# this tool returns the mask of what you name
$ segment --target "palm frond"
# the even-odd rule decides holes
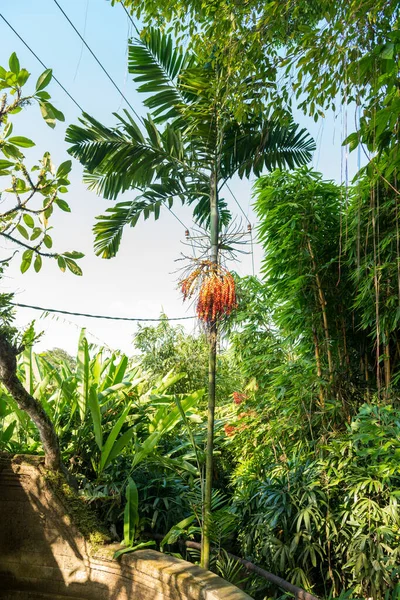
[[[234,125],[226,133],[222,154],[223,158],[221,168],[223,177],[230,178],[236,173],[241,177],[248,177],[253,173],[259,177],[264,169],[271,170],[275,168],[293,168],[305,164],[311,160],[312,153],[315,149],[315,143],[306,130],[293,123],[287,126],[283,126],[278,123],[256,120],[245,125]]]
[[[135,201],[118,203],[114,206],[107,209],[106,214],[96,217],[97,222],[94,226],[93,231],[95,235],[95,241],[94,245],[95,253],[103,258],[112,258],[117,254],[120,244],[124,227],[128,224],[134,226],[139,218],[140,212]]]
[[[134,75],[134,81],[140,84],[137,91],[152,94],[144,102],[145,106],[151,110],[155,122],[162,122],[171,118],[175,118],[180,115],[179,106],[188,104],[192,99],[192,95],[179,87],[179,76],[182,70],[186,68],[191,60],[181,49],[173,46],[173,41],[171,36],[163,34],[159,29],[150,28],[142,39],[132,40],[129,45],[128,56],[128,71]]]
[[[174,201],[178,198],[183,204],[185,200],[184,189],[178,180],[171,178],[163,178],[161,183],[154,183],[146,187],[142,194],[131,201],[121,202],[107,209],[105,214],[96,217],[97,221],[93,229],[95,236],[95,252],[103,258],[111,258],[115,256],[119,248],[124,226],[129,225],[133,228],[141,216],[146,220],[151,216],[158,220],[162,206],[172,207]],[[85,182],[89,184],[89,188],[106,191],[110,191],[114,177],[118,182],[119,172],[109,175],[85,174]]]
[[[160,133],[151,117],[144,119],[144,126],[148,136],[144,136],[127,111],[125,111],[125,118],[116,115],[121,123],[119,128],[107,128],[85,113],[80,121],[82,125],[73,125],[68,128],[66,140],[72,144],[68,152],[79,160],[86,168],[85,180],[89,183],[90,187],[109,199],[116,199],[118,194],[134,188],[144,189],[157,179],[174,178],[178,181],[182,181],[186,178],[207,179],[186,160],[186,152],[181,133],[169,125]]]

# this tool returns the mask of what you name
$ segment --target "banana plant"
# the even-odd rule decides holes
[[[100,452],[99,461],[92,461],[96,474],[100,476],[113,460],[125,451],[132,454],[131,467],[131,472],[155,450],[163,435],[171,431],[182,420],[181,411],[188,413],[198,402],[204,393],[202,390],[184,395],[180,402],[181,409],[177,407],[173,396],[165,394],[166,390],[186,375],[169,373],[154,387],[145,393],[137,397],[136,403],[132,396],[134,389],[143,381],[144,377],[138,377],[130,383],[130,395],[123,391],[123,400],[121,404],[121,409],[111,430],[105,440],[103,418],[110,406],[109,395],[121,391],[127,382],[115,382],[122,377],[120,365],[113,384],[99,392],[95,382],[89,389],[88,401],[96,444]],[[136,407],[145,406],[146,410],[143,416],[139,412],[132,414],[135,403]],[[148,433],[143,440],[143,417],[144,415]],[[134,419],[139,420],[138,424],[124,427]],[[129,450],[129,445],[135,436],[135,440]]]

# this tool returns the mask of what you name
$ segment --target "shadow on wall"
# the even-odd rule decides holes
[[[55,598],[69,596],[77,598],[88,598],[87,594],[90,581],[90,570],[87,543],[74,529],[60,504],[51,495],[45,480],[40,473],[40,460],[35,457],[8,457],[3,454],[0,458],[0,598],[20,599],[25,598],[41,598],[43,592]],[[101,600],[109,598],[108,588],[105,583],[97,582],[95,597]]]
[[[212,573],[187,562],[150,550],[143,550],[123,556],[119,562],[112,559],[117,545],[103,546],[94,552],[90,545],[78,531],[66,513],[65,507],[45,480],[42,461],[39,457],[15,456],[0,453],[0,600],[31,600],[73,598],[77,600],[193,600],[252,600],[247,594]]]

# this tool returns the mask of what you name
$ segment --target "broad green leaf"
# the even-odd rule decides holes
[[[90,359],[87,339],[86,336],[86,330],[83,328],[81,332],[78,344],[77,365],[76,370],[76,374],[78,382],[78,386],[77,390],[78,394],[78,402],[80,418],[83,423],[86,414],[88,402],[89,390],[90,364]]]
[[[111,451],[123,425],[124,425],[130,410],[131,406],[129,403],[121,413],[118,419],[114,425],[106,441],[102,450],[100,463],[99,470],[100,474],[108,464]]]
[[[25,223],[28,227],[33,229],[34,227],[34,220],[30,214],[25,213],[23,216],[23,219]]]
[[[29,240],[29,235],[26,229],[20,224],[17,225],[17,230],[25,239]]]
[[[3,432],[0,432],[0,441],[4,444],[8,444],[11,439],[18,421],[14,420],[7,427]]]
[[[65,252],[63,255],[64,257],[74,259],[79,259],[85,256],[84,255],[84,254],[80,252],[74,251],[70,252]]]
[[[102,351],[101,351],[96,354],[96,355],[91,361],[90,366],[91,378],[92,382],[98,386],[100,385],[100,381],[102,370]]]
[[[108,458],[108,464],[112,462],[116,458],[121,455],[124,448],[128,445],[132,438],[135,432],[135,427],[132,427],[122,434],[116,441],[113,446]]]
[[[32,261],[33,252],[32,250],[28,250],[23,253],[23,255],[22,260],[20,268],[21,272],[24,273],[28,270],[30,266]]]
[[[39,104],[40,110],[43,118],[48,126],[55,129],[56,121],[54,114],[48,106],[46,102],[40,101]]]
[[[156,545],[155,541],[151,540],[146,542],[141,542],[133,546],[132,546],[125,548],[119,550],[114,553],[113,558],[116,559],[120,556],[127,553],[136,551],[146,547],[153,547]]]
[[[101,416],[99,402],[97,394],[97,385],[93,385],[90,387],[88,401],[92,419],[96,443],[100,451],[102,450],[103,442],[102,428],[101,421]]]
[[[195,515],[191,515],[173,526],[167,533],[164,537],[160,544],[160,547],[163,548],[166,544],[175,543],[177,540],[183,533],[186,528],[191,525],[196,518]]]
[[[127,381],[126,382],[122,382],[118,384],[113,385],[99,392],[99,399],[102,400],[108,397],[109,395],[113,394],[122,390],[126,390],[132,386],[131,382]]]
[[[13,130],[13,124],[10,122],[8,122],[5,127],[3,132],[4,138],[8,138],[11,134]]]
[[[13,158],[19,160],[23,158],[23,154],[21,152],[15,145],[8,143],[7,143],[2,146],[2,151],[4,155],[8,158]]]
[[[56,177],[59,178],[64,178],[68,175],[71,170],[72,166],[72,160],[68,160],[59,165],[59,166],[57,170]]]
[[[393,57],[395,49],[393,42],[389,42],[385,44],[381,50],[380,54],[381,58],[389,60],[391,60]]]
[[[64,256],[65,262],[68,268],[73,274],[78,276],[82,276],[83,273],[81,268],[78,266],[76,262],[70,259],[65,257],[65,254]]]
[[[66,263],[63,257],[59,255],[57,259],[58,265],[61,271],[65,272],[66,268]]]
[[[34,263],[34,269],[36,273],[39,272],[42,266],[42,257],[38,254],[37,253]]]
[[[124,512],[124,541],[125,545],[130,546],[133,542],[136,536],[137,528],[139,524],[139,504],[138,491],[135,482],[130,476],[128,479],[128,484],[126,490],[126,504]]]
[[[127,356],[123,356],[116,368],[116,370],[114,376],[114,380],[113,385],[118,384],[122,382],[124,378],[128,364],[128,358]]]
[[[155,431],[148,436],[144,442],[140,445],[138,447],[133,458],[132,464],[132,468],[134,468],[152,452],[155,448],[162,437],[162,433],[158,431]]]
[[[65,200],[58,198],[57,199],[56,197],[55,202],[60,209],[66,212],[71,212],[71,210],[69,206]]]
[[[3,170],[8,168],[14,166],[14,163],[10,161],[4,160],[0,160],[0,170]]]
[[[35,143],[31,140],[23,136],[16,136],[11,138],[10,139],[9,137],[8,142],[19,147],[25,148],[29,148],[35,146]]]
[[[39,77],[36,84],[36,92],[38,92],[44,89],[50,82],[52,78],[52,69],[46,69]]]
[[[54,118],[59,121],[64,122],[65,118],[64,114],[60,111],[53,105],[49,102],[45,102],[47,109],[48,113]]]
[[[17,77],[18,85],[22,87],[26,82],[30,76],[30,73],[25,69],[21,69]]]
[[[20,70],[20,65],[19,61],[15,52],[13,52],[9,60],[9,67],[13,74],[14,73],[17,76]]]

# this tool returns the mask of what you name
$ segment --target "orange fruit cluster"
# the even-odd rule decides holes
[[[237,306],[235,284],[234,279],[231,273],[221,267],[213,265],[208,262],[204,262],[190,273],[188,277],[181,282],[181,287],[184,299],[190,298],[198,289],[198,300],[196,310],[199,319],[209,324],[226,315],[230,314],[233,309]]]
[[[201,275],[203,270],[201,266],[193,270],[188,277],[181,281],[181,289],[183,296],[184,300],[188,299],[192,297],[195,291],[198,284],[198,281]]]
[[[208,323],[212,322],[226,314],[229,314],[236,305],[235,283],[231,274],[227,272],[223,274],[212,273],[205,277],[200,287],[197,308],[197,314],[200,319]]]

